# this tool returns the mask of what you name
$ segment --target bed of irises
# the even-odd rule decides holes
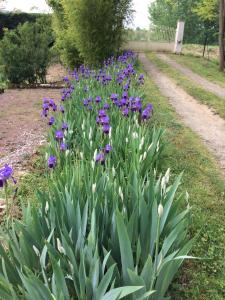
[[[83,66],[64,78],[66,86],[62,93],[61,105],[57,105],[53,99],[43,99],[42,116],[49,125],[49,144],[46,150],[46,180],[48,180],[48,191],[38,191],[38,207],[30,205],[23,210],[23,220],[15,220],[2,238],[0,249],[1,260],[0,269],[0,298],[7,300],[18,299],[46,300],[51,299],[107,300],[126,299],[150,299],[155,300],[166,299],[169,286],[194,242],[188,238],[189,204],[185,210],[179,210],[185,203],[185,195],[175,195],[180,184],[181,175],[171,185],[169,177],[169,169],[164,175],[160,175],[161,155],[164,146],[163,139],[164,130],[155,128],[153,122],[153,106],[146,101],[143,86],[145,77],[136,73],[136,59],[133,53],[128,52],[117,58],[111,58],[105,62],[101,70],[93,71]],[[11,175],[6,173],[8,177],[2,180],[3,186]]]

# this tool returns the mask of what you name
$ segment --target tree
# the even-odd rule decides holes
[[[225,9],[225,5],[224,0],[220,0],[219,17],[219,51],[220,55],[219,64],[219,69],[222,73],[224,70],[224,53],[225,55],[224,48],[224,25]]]
[[[151,4],[149,8],[149,15],[150,19],[154,25],[159,26],[171,27],[175,28],[177,23],[178,19],[185,20],[185,30],[184,41],[190,43],[202,43],[206,35],[208,40],[212,43],[216,41],[215,38],[215,34],[217,31],[216,21],[211,22],[203,21],[200,17],[194,10],[198,4],[200,0],[157,0]]]
[[[56,40],[64,61],[72,67],[78,64],[80,59],[84,60],[86,63],[94,65],[100,62],[109,56],[117,52],[122,43],[122,36],[125,23],[129,21],[132,11],[131,9],[132,1],[130,0],[51,0],[49,2],[54,11],[54,27],[56,34]],[[76,61],[72,61],[71,57],[76,57]]]
[[[220,71],[224,71],[224,27],[225,9],[224,0],[201,0],[201,1],[196,7],[195,11],[199,16],[202,20],[210,22],[215,21],[220,24],[219,25],[219,69]],[[219,11],[219,15],[218,17],[218,13]]]

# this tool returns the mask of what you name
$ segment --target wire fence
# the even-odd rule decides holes
[[[153,26],[148,30],[144,29],[140,29],[138,28],[134,30],[129,28],[126,32],[126,39],[129,41],[143,41],[150,42],[148,41],[157,42],[164,42],[169,43],[174,42],[175,38],[176,30],[177,29],[163,26],[159,27]]]

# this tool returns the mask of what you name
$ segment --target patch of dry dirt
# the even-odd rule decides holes
[[[164,96],[167,97],[170,103],[175,109],[182,118],[183,122],[188,126],[201,137],[208,149],[213,153],[221,167],[224,175],[225,175],[225,120],[216,115],[206,106],[201,104],[196,100],[185,92],[182,88],[178,87],[175,82],[165,75],[160,72],[155,66],[146,56],[143,52],[142,54],[138,55],[143,66],[146,71],[151,77],[155,82]]]
[[[0,95],[0,166],[7,163],[18,169],[22,167],[24,161],[35,152],[37,147],[45,142],[45,137],[46,119],[43,120],[40,115],[43,96],[56,99],[56,100],[60,98],[60,90],[52,89],[25,89],[19,90],[8,90],[3,94]]]
[[[162,60],[169,64],[171,66],[179,71],[189,78],[202,87],[206,90],[220,97],[225,99],[225,88],[222,87],[218,84],[211,82],[208,80],[195,73],[191,70],[188,68],[183,66],[174,60],[169,57],[166,54],[160,53],[156,55]]]
[[[45,143],[46,119],[41,118],[41,111],[42,99],[45,97],[52,98],[56,101],[60,99],[61,93],[60,89],[43,89],[17,89],[7,90],[4,94],[0,94],[0,167],[6,163],[7,163],[13,166],[16,172],[20,171],[25,167],[26,169],[26,162],[30,156],[34,154],[39,146]],[[65,68],[59,64],[54,64],[48,69],[47,78],[47,83],[62,81],[62,77],[66,74]]]

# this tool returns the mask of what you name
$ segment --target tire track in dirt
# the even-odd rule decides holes
[[[221,98],[225,99],[225,88],[224,88],[218,84],[211,82],[210,81],[195,73],[191,70],[188,68],[183,66],[174,60],[169,57],[165,54],[161,53],[158,53],[157,56],[162,60],[167,63],[171,66],[179,71],[184,75],[188,77],[188,78],[192,80],[206,90],[217,96],[221,97]]]
[[[224,176],[225,174],[225,120],[214,114],[208,107],[204,105],[199,103],[196,99],[189,95],[181,88],[177,86],[175,82],[165,75],[158,70],[152,62],[148,59],[144,53],[139,54],[139,58],[145,70],[151,77],[159,88],[162,94],[167,97],[170,103],[175,109],[182,118],[183,122],[202,138],[203,141],[207,148],[213,153],[222,169]]]

